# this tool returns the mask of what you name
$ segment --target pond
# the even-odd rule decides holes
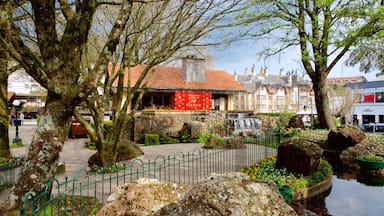
[[[370,186],[360,183],[354,179],[348,180],[338,178],[337,176],[333,176],[332,181],[332,188],[328,191],[319,196],[304,201],[304,206],[309,209],[322,215],[345,216],[380,216],[384,215],[384,186]]]

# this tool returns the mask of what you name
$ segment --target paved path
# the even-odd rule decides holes
[[[59,175],[56,177],[63,180],[66,175],[70,178],[74,177],[75,172],[82,168],[88,168],[88,158],[96,151],[85,148],[84,147],[85,142],[90,140],[88,138],[84,138],[74,139],[69,138],[64,144],[62,154],[61,152],[59,161],[66,163],[65,164],[65,173]],[[171,145],[151,146],[142,146],[142,150],[144,151],[144,156],[139,157],[144,160],[147,159],[152,159],[159,155],[173,155],[178,152],[191,152],[197,148],[201,148],[201,144],[169,144]],[[16,157],[25,156],[27,153],[29,145],[31,142],[36,128],[36,124],[32,122],[28,122],[28,123],[19,127],[19,135],[22,140],[28,146],[17,148],[12,148],[11,150],[12,156]],[[10,143],[15,136],[15,127],[10,125],[9,130]],[[6,191],[0,192],[0,201],[5,199],[10,191],[8,190]]]

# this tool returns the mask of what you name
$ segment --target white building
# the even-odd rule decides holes
[[[384,123],[384,83],[383,79],[378,81],[365,82],[345,85],[352,89],[353,94],[358,94],[358,98],[359,98],[358,102],[354,104],[353,113],[353,123],[360,126],[369,124],[378,123]]]
[[[37,113],[39,108],[45,106],[45,98],[47,93],[45,89],[40,85],[30,76],[22,70],[18,70],[9,75],[8,80],[8,86],[7,91],[15,93],[15,98],[21,101],[23,109],[22,108],[23,112],[27,115],[30,113]]]

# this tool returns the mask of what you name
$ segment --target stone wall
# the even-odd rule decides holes
[[[218,113],[194,112],[143,112],[143,113],[135,117],[135,124],[135,141],[139,140],[141,135],[147,133],[151,133],[160,134],[164,131],[174,130],[179,132],[182,128],[183,124],[187,122],[194,121],[204,122],[211,131],[214,132],[222,127],[224,124],[225,115]]]

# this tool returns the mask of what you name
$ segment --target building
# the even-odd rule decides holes
[[[289,72],[285,73],[282,69],[278,75],[269,74],[266,68],[262,69],[259,73],[256,72],[256,68],[253,66],[249,75],[247,69],[243,75],[234,74],[236,80],[246,88],[246,92],[241,92],[236,95],[235,100],[235,105],[234,109],[239,110],[245,110],[252,111],[256,113],[285,112],[291,112],[312,115],[316,114],[316,110],[314,100],[314,96],[312,90],[312,83],[304,78],[303,76],[299,76],[296,72]]]
[[[367,82],[367,79],[363,76],[353,76],[349,77],[341,77],[331,78],[327,78],[327,83],[329,86],[336,85],[341,85],[343,86],[347,84],[356,83]]]
[[[8,86],[7,91],[13,96],[8,99],[8,106],[10,110],[12,101],[16,99],[20,101],[22,105],[22,109],[21,109],[24,114],[26,118],[36,118],[40,108],[45,107],[45,99],[47,91],[30,76],[22,70],[18,70],[9,75],[8,80]]]
[[[181,67],[159,65],[154,67],[149,80],[139,109],[143,109],[147,108],[152,109],[194,110],[217,110],[224,111],[233,110],[233,99],[236,94],[240,92],[245,92],[245,88],[238,83],[232,76],[225,71],[207,68],[206,64],[204,59],[193,57],[195,56],[188,56],[183,58]],[[131,81],[130,87],[134,86],[145,68],[145,65],[138,65],[130,69],[130,77]],[[126,89],[128,86],[128,76],[125,76],[124,84]],[[109,64],[109,71],[112,71],[113,64]],[[115,70],[119,69],[120,65],[116,65]],[[125,73],[128,74],[128,69]]]
[[[379,81],[361,82],[362,83],[347,84],[346,87],[350,88],[353,94],[357,94],[358,100],[354,105],[353,112],[353,123],[357,125],[362,125],[374,123],[384,123],[384,80],[377,80]]]

